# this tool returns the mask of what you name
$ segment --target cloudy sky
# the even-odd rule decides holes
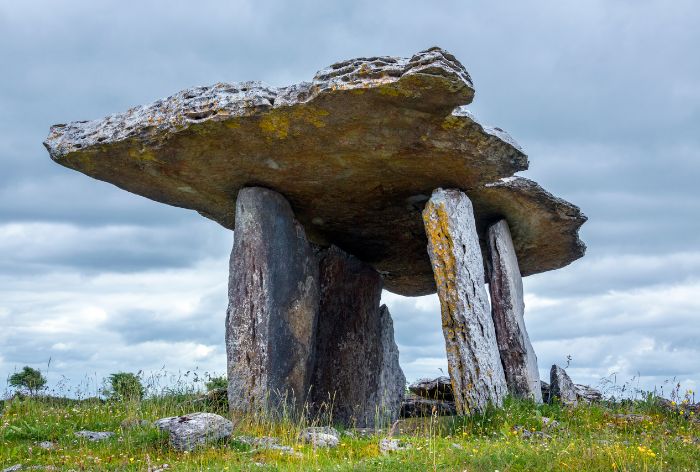
[[[366,55],[408,55],[436,44],[455,54],[471,73],[477,92],[471,109],[483,122],[506,129],[530,155],[531,169],[522,174],[581,207],[590,219],[580,232],[589,249],[586,257],[564,269],[526,278],[526,319],[544,379],[552,363],[565,364],[571,355],[570,372],[575,381],[597,384],[604,376],[648,388],[668,386],[674,377],[689,389],[700,384],[700,112],[700,4],[694,0],[430,1],[196,1],[0,1],[0,394],[8,375],[26,364],[46,370],[52,387],[91,389],[105,375],[119,370],[225,372],[224,327],[228,258],[234,234],[199,215],[146,200],[52,163],[42,145],[51,124],[99,117],[160,98],[190,86],[255,79],[277,86],[310,79],[317,70],[339,60]],[[394,318],[403,367],[409,380],[447,370],[437,297],[405,298],[384,292]]]

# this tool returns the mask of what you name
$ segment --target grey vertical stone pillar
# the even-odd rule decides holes
[[[237,197],[234,242],[230,264],[229,297],[226,325],[226,342],[228,366],[228,392],[230,409],[241,412],[274,411],[284,404],[298,411],[306,400],[313,364],[314,345],[319,299],[318,272],[318,260],[311,245],[307,241],[303,228],[295,219],[290,205],[280,194],[264,188],[253,187],[241,189]]]
[[[441,308],[443,331],[446,343],[448,365],[458,412],[464,414],[483,411],[489,403],[500,406],[507,390],[485,287],[483,262],[471,202],[465,193],[458,190],[436,189],[422,212],[428,241],[428,250],[432,265]]]
[[[489,286],[491,298],[492,314],[500,356],[508,388],[511,394],[517,397],[534,399],[538,403],[543,402],[536,356],[525,327],[524,314],[523,284],[508,224],[504,219],[489,227],[488,234],[490,276]]]
[[[405,379],[398,363],[398,352],[393,335],[393,327],[388,309],[379,306],[382,287],[382,278],[373,268],[336,247],[332,246],[321,255],[320,270],[321,295],[316,343],[316,360],[311,391],[312,403],[317,414],[332,414],[332,421],[359,427],[372,427],[378,422],[385,422],[398,416],[405,383]]]

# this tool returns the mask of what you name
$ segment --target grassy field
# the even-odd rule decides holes
[[[169,449],[167,436],[151,426],[125,426],[140,419],[152,421],[162,417],[201,411],[224,412],[197,402],[193,394],[166,394],[132,402],[116,402],[91,399],[79,401],[47,397],[16,399],[4,402],[0,419],[0,470],[17,464],[54,466],[54,470],[257,470],[387,470],[508,471],[527,470],[550,471],[696,471],[700,470],[700,425],[690,416],[659,407],[652,399],[566,408],[556,405],[535,405],[529,402],[508,400],[503,408],[477,417],[439,417],[405,420],[397,425],[395,438],[408,445],[409,449],[388,453],[380,453],[379,442],[387,433],[366,437],[343,435],[336,449],[316,449],[298,441],[298,433],[306,424],[289,421],[274,422],[255,419],[237,420],[233,438],[186,454]],[[255,449],[235,439],[239,435],[276,437],[283,444],[293,447],[295,454]],[[74,432],[82,429],[116,432],[114,438],[99,442],[92,442],[74,437]],[[38,446],[40,441],[51,441],[56,446],[48,451]],[[547,427],[543,418],[555,419],[559,425]]]

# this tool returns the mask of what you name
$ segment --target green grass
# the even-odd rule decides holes
[[[386,454],[380,453],[378,445],[382,435],[363,438],[343,435],[338,449],[318,450],[297,441],[298,431],[307,425],[287,419],[275,422],[260,418],[238,420],[233,435],[275,436],[302,454],[293,455],[257,450],[233,439],[186,453],[175,452],[169,448],[166,435],[151,427],[121,428],[123,420],[141,418],[150,420],[197,411],[224,412],[192,402],[194,395],[170,394],[127,403],[91,399],[78,401],[47,397],[17,399],[3,403],[0,424],[0,470],[15,464],[55,466],[59,470],[154,470],[168,463],[168,470],[380,470],[510,471],[525,470],[550,471],[657,471],[700,471],[700,427],[697,422],[660,408],[652,401],[632,401],[566,408],[556,405],[535,405],[531,402],[508,400],[503,408],[479,416],[412,419],[400,422],[397,438],[412,446],[409,450]],[[95,443],[74,437],[74,432],[82,429],[116,432],[115,438]],[[641,421],[626,421],[613,415],[631,413],[649,417]],[[525,438],[518,427],[544,432],[549,436]],[[561,424],[550,430],[543,426],[542,417],[554,418]],[[57,448],[45,451],[36,444],[41,441],[53,441]]]

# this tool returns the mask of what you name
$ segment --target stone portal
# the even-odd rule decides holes
[[[515,141],[500,128],[482,125],[467,109],[476,91],[465,67],[449,52],[433,47],[408,57],[369,57],[339,62],[317,72],[308,82],[274,88],[259,82],[223,83],[184,90],[163,99],[97,120],[54,125],[44,144],[55,162],[126,190],[166,204],[194,210],[236,232],[232,255],[226,336],[231,408],[248,412],[285,405],[296,410],[330,396],[343,400],[331,412],[344,422],[368,423],[372,411],[392,410],[403,389],[388,309],[378,307],[381,287],[401,295],[414,296],[439,292],[443,325],[456,400],[462,413],[483,410],[488,403],[500,404],[507,385],[518,396],[535,392],[531,350],[522,321],[520,277],[560,268],[583,256],[586,248],[577,233],[586,218],[576,206],[554,196],[533,181],[514,175],[528,168],[528,158]],[[495,308],[492,319],[484,288],[483,261],[491,261]],[[497,235],[489,248],[489,226],[502,219],[509,222],[512,240]]]

